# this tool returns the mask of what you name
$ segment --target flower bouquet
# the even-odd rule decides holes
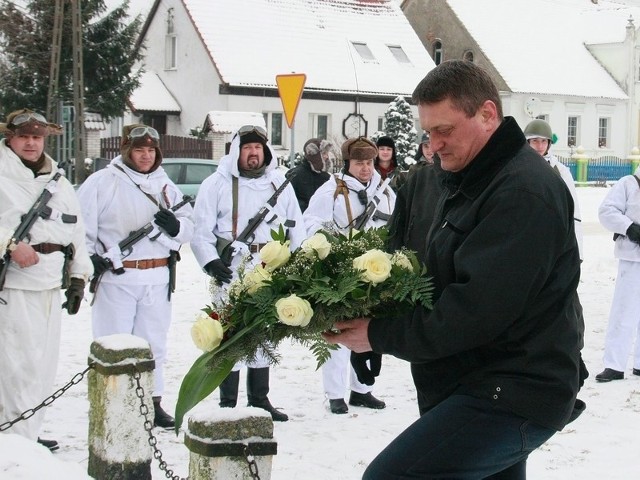
[[[231,371],[236,361],[252,359],[260,347],[274,364],[278,362],[277,347],[283,339],[292,339],[310,348],[318,362],[318,367],[328,359],[335,346],[327,343],[320,334],[331,329],[336,321],[370,316],[412,308],[418,304],[431,309],[432,284],[412,251],[403,249],[392,253],[385,253],[387,229],[383,227],[364,231],[353,230],[347,235],[327,230],[320,231],[308,239],[292,253],[283,231],[272,232],[273,241],[266,244],[259,252],[261,263],[254,267],[238,267],[238,279],[229,285],[224,296],[214,295],[218,300],[203,308],[192,328],[192,337],[196,346],[204,351],[187,373],[180,388],[175,415],[177,433],[186,413],[216,389]]]

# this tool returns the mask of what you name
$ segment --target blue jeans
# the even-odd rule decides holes
[[[540,426],[497,406],[490,400],[464,395],[452,395],[423,415],[396,438],[373,460],[363,475],[363,480],[438,479],[473,480],[488,479],[521,480],[526,479],[526,460],[529,454],[552,436],[555,430]]]

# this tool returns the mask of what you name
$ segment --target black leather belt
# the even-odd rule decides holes
[[[61,244],[46,243],[41,243],[30,246],[37,252],[41,254],[49,254],[55,252],[62,252],[64,248]]]

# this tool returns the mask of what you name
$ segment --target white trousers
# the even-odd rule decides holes
[[[339,349],[332,351],[331,357],[322,366],[323,383],[325,394],[328,399],[335,399],[344,398],[347,390],[347,375],[349,375],[350,383],[350,390],[359,393],[367,393],[372,391],[372,387],[359,382],[356,374],[350,362],[350,357],[351,351],[346,347],[340,344]]]
[[[171,303],[167,300],[168,285],[128,285],[103,283],[99,286],[92,309],[92,325],[94,338],[116,334],[130,334],[143,338],[149,343],[155,362],[153,396],[162,396],[164,389],[163,369],[167,354],[167,336],[171,320]]]
[[[635,340],[635,351],[633,359],[633,368],[640,369],[640,262],[635,262],[623,260],[619,260],[618,270],[612,302],[605,343],[604,367],[624,372]]]
[[[60,288],[42,291],[30,291],[11,289],[3,289],[0,296],[7,304],[0,302],[0,423],[13,420],[27,410],[38,406],[47,397],[52,394],[58,360],[61,330],[61,307]],[[27,420],[16,423],[5,432],[17,434],[36,440],[44,418],[45,409],[43,408]]]

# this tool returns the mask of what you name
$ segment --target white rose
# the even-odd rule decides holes
[[[390,255],[378,249],[373,249],[354,259],[353,262],[353,267],[363,271],[362,276],[364,280],[373,284],[377,284],[386,280],[390,275],[392,265],[390,259]]]
[[[405,254],[400,252],[393,253],[391,260],[392,264],[409,271],[413,273],[413,267],[410,260]]]
[[[265,264],[265,268],[270,271],[273,271],[279,267],[287,263],[291,254],[289,247],[291,241],[286,241],[283,245],[278,241],[270,241],[259,252],[261,260]]]
[[[250,272],[244,276],[243,280],[244,286],[249,294],[253,294],[267,282],[271,279],[271,273],[267,270],[262,265],[258,265]]]
[[[305,299],[303,299],[294,294],[293,294],[288,297],[279,299],[275,304],[280,322],[292,326],[299,326],[303,327],[308,325],[314,313],[309,302]]]
[[[307,257],[312,258],[315,253],[318,257],[321,261],[326,258],[330,252],[331,248],[331,245],[324,234],[320,233],[316,233],[301,244],[301,249]]]
[[[220,345],[223,337],[223,328],[220,322],[201,312],[196,319],[191,329],[191,336],[196,347],[205,352],[208,352],[213,350]]]

